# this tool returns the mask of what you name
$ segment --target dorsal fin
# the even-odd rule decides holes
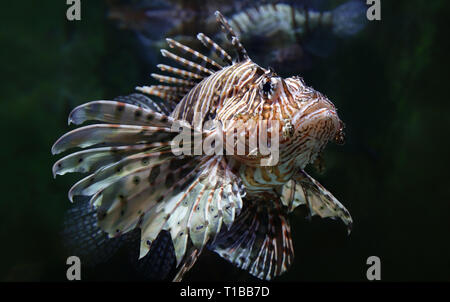
[[[183,86],[179,86],[157,85],[151,85],[153,86],[148,86],[136,87],[137,90],[143,93],[159,97],[160,98],[165,100],[170,101],[178,102],[190,89],[189,87]]]
[[[200,40],[203,45],[212,51],[228,65],[232,65],[232,59],[230,55],[222,48],[211,39],[202,33],[197,34],[197,39]]]
[[[223,67],[213,60],[202,54],[172,39],[168,38],[166,40],[170,48],[177,48],[181,50],[186,53],[188,53],[194,58],[200,59],[203,63],[202,66],[206,66],[208,64],[211,66],[213,66],[215,70],[219,70]]]
[[[196,80],[200,80],[203,79],[203,76],[181,69],[170,66],[163,64],[158,64],[157,67],[158,68],[162,71],[165,71],[182,77],[188,79]]]
[[[188,92],[199,82],[224,67],[209,57],[202,54],[195,50],[172,39],[168,38],[166,40],[170,48],[176,49],[184,55],[189,55],[191,60],[173,53],[165,49],[160,50],[163,56],[172,60],[189,70],[181,69],[162,64],[156,66],[161,70],[183,78],[183,79],[176,77],[152,73],[151,76],[160,82],[169,85],[157,85],[136,87],[136,89],[144,93],[158,97],[168,101],[179,102],[187,92]],[[222,30],[226,35],[228,39],[236,49],[238,56],[236,61],[239,62],[248,59],[247,53],[233,30],[227,21],[221,13],[217,11],[215,14],[218,22]],[[212,53],[218,57],[228,66],[233,64],[232,57],[221,47],[203,33],[199,33],[196,38]],[[195,60],[201,63],[193,62]]]
[[[248,59],[249,57],[246,50],[241,43],[238,37],[235,33],[230,25],[223,15],[218,11],[216,11],[215,14],[217,21],[220,25],[222,30],[225,34],[230,43],[234,46],[236,50],[238,55],[237,62],[244,61]]]
[[[177,78],[168,76],[164,76],[159,74],[152,73],[151,76],[157,80],[162,83],[179,85],[180,86],[184,86],[191,87],[196,85],[196,82],[182,79]]]
[[[201,73],[209,75],[213,73],[214,72],[209,69],[204,67],[199,64],[193,62],[184,58],[174,54],[162,48],[161,53],[164,57],[169,58],[173,60],[177,63],[186,67],[191,70],[194,70]]]

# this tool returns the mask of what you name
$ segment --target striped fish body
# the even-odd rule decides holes
[[[238,91],[249,79],[259,67],[250,60],[243,61],[227,66],[207,77],[194,87],[184,96],[171,115],[175,119],[185,120],[190,123],[198,122],[201,126],[207,120],[218,113],[224,106],[230,106],[234,97]],[[221,120],[220,116],[217,120]]]
[[[78,128],[62,136],[53,146],[52,152],[56,154],[75,147],[88,148],[71,154],[59,160],[53,167],[54,175],[71,172],[84,172],[90,174],[73,186],[69,193],[70,200],[80,196],[86,198],[97,216],[96,226],[111,237],[118,238],[136,229],[140,229],[140,259],[158,247],[153,246],[163,231],[171,238],[178,272],[173,280],[180,280],[196,261],[204,248],[210,249],[237,266],[262,279],[270,280],[286,271],[293,261],[293,250],[288,215],[299,205],[307,206],[311,215],[341,219],[350,228],[352,220],[347,210],[322,186],[302,170],[312,162],[329,140],[341,140],[343,128],[334,106],[326,97],[309,87],[298,77],[283,79],[270,69],[264,69],[252,61],[230,25],[221,14],[216,12],[217,21],[238,54],[234,61],[226,51],[205,35],[200,34],[196,37],[223,62],[225,66],[194,50],[168,38],[169,47],[194,59],[190,60],[163,49],[162,55],[177,62],[182,68],[165,65],[157,65],[161,70],[172,75],[152,74],[162,85],[138,87],[138,91],[161,99],[166,102],[155,101],[141,94],[134,95],[110,101],[95,101],[74,108],[68,120],[76,125],[92,119],[103,122]],[[185,154],[172,146],[177,136],[172,127],[178,122],[187,127],[191,136],[187,147],[192,148],[196,135],[206,139],[213,136],[241,138],[253,138],[256,133],[265,133],[279,145],[279,161],[271,165],[263,165],[261,160],[269,156],[258,147],[243,154]],[[223,127],[203,128],[209,120],[219,122]],[[235,125],[243,125],[242,131],[235,131]],[[227,138],[223,146],[230,144]]]
[[[329,140],[342,134],[342,123],[338,117],[334,105],[324,96],[304,84],[301,78],[295,77],[284,79],[261,67],[249,59],[223,68],[209,76],[193,87],[181,100],[171,115],[175,119],[180,119],[199,126],[212,117],[224,124],[239,125],[243,125],[248,140],[250,135],[258,134],[258,121],[272,121],[281,123],[278,135],[281,139],[280,144],[281,157],[277,165],[269,167],[260,167],[261,156],[233,156],[228,159],[231,167],[239,167],[239,173],[245,184],[247,192],[271,190],[275,187],[285,184],[298,170],[313,162]],[[286,127],[292,127],[291,133],[284,133]],[[264,91],[265,84],[270,86],[269,92]],[[223,137],[227,136],[227,129],[224,129]]]

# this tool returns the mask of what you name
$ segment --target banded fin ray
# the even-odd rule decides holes
[[[184,70],[167,65],[163,64],[158,64],[157,66],[161,71],[171,73],[178,76],[182,76],[181,77],[186,79],[197,80],[197,81],[203,79],[203,76],[199,75],[195,73]]]
[[[111,236],[115,236],[119,233],[125,233],[137,227],[140,227],[145,221],[145,215],[157,212],[159,207],[164,205],[161,197],[172,184],[173,179],[184,179],[184,181],[188,181],[194,178],[195,173],[192,173],[194,166],[192,159],[171,158],[171,159],[158,163],[153,166],[135,170],[134,172],[118,179],[103,189],[93,197],[92,203],[97,205],[99,213],[99,225]],[[180,166],[174,170],[170,170],[170,166],[175,163]],[[172,192],[180,192],[178,187]]]
[[[212,59],[191,48],[172,39],[168,38],[166,40],[170,48],[176,49],[180,51],[185,55],[187,54],[195,60],[196,59],[201,62],[200,64],[171,52],[165,49],[160,50],[162,55],[189,70],[189,71],[162,64],[156,66],[162,70],[184,78],[185,80],[158,74],[152,74],[152,77],[163,83],[176,85],[172,86],[157,85],[136,87],[137,90],[148,95],[152,95],[171,102],[179,102],[188,91],[181,93],[182,90],[176,90],[175,87],[182,89],[192,89],[200,81],[208,77],[224,67]],[[221,29],[235,48],[238,56],[237,63],[249,59],[247,52],[239,40],[239,39],[225,18],[217,10],[216,17]],[[203,33],[199,33],[196,38],[209,50],[217,56],[228,66],[233,64],[231,56],[221,47]]]
[[[193,266],[202,252],[203,248],[199,249],[195,248],[190,241],[186,250],[187,250],[181,264],[177,270],[177,272],[174,278],[173,277],[173,282],[181,282],[184,276]]]
[[[221,47],[210,38],[204,34],[200,32],[197,36],[197,38],[205,47],[209,49],[214,53],[223,61],[228,65],[232,65],[232,59],[230,55]]]
[[[155,96],[164,100],[165,101],[170,102],[177,103],[181,100],[184,95],[186,91],[183,91],[174,89],[170,89],[171,87],[175,88],[179,88],[177,87],[169,86],[157,85],[153,85],[151,86],[146,86],[136,87],[136,91],[137,90],[143,93]]]
[[[166,40],[170,48],[176,48],[180,50],[184,53],[188,53],[195,59],[199,59],[204,67],[208,65],[213,67],[215,71],[216,70],[219,70],[223,68],[223,67],[213,60],[202,54],[172,39],[168,38]]]
[[[172,102],[163,102],[159,100],[155,100],[148,97],[143,94],[137,93],[133,93],[125,96],[120,96],[116,97],[111,101],[113,101],[131,104],[139,107],[147,109],[164,114],[165,115],[170,115],[171,111],[176,107],[176,103]]]
[[[145,214],[141,227],[142,231],[141,246],[141,257],[147,253],[153,241],[162,229],[169,231],[174,245],[177,264],[181,271],[187,267],[191,267],[187,263],[193,261],[191,254],[199,254],[204,246],[218,234],[222,228],[222,223],[229,228],[242,207],[242,185],[234,174],[229,170],[222,157],[217,156],[204,159],[200,163],[189,177],[184,177],[162,191],[159,199],[160,203],[153,209]]]
[[[253,201],[245,200],[245,206],[241,213],[228,231],[222,231],[217,238],[208,248],[215,252],[223,258],[260,279],[270,280],[286,271],[292,263],[294,255],[289,223],[287,219],[287,209],[278,201],[268,204],[261,200],[255,200]]]
[[[151,76],[162,83],[179,85],[182,86],[191,88],[192,87],[197,84],[195,83],[197,82],[186,80],[185,80],[173,77],[160,75],[158,74],[152,73]]]
[[[213,71],[201,65],[186,59],[180,56],[176,55],[169,51],[161,48],[161,52],[162,56],[168,58],[185,67],[189,69],[190,70],[199,72],[201,74],[209,75],[213,74]]]
[[[143,170],[151,171],[152,167],[159,165],[163,162],[171,160],[173,156],[170,150],[164,153],[148,151],[139,153],[126,157],[119,161],[103,167],[92,174],[82,179],[74,185],[72,187],[69,191],[69,199],[72,200],[74,196],[91,196],[97,194],[101,191],[119,180],[135,174]],[[97,199],[98,196],[92,198],[91,202]]]
[[[146,151],[156,147],[166,146],[169,142],[165,143],[144,144],[124,146],[95,148],[84,150],[69,154],[56,162],[53,167],[53,175],[63,175],[67,173],[78,172],[83,173],[94,172],[100,168],[119,161],[124,158],[135,153]]]
[[[72,111],[69,115],[69,124],[72,123],[78,125],[91,120],[99,121],[109,123],[146,126],[167,127],[169,124],[169,120],[167,116],[158,112],[140,107],[135,105],[113,101],[97,100],[99,101],[92,101],[81,105],[72,110]]]
[[[176,86],[162,85],[157,85],[136,87],[137,90],[146,94],[155,96],[165,100],[178,103],[187,92],[201,80],[215,72],[201,65],[177,55],[162,48],[161,52],[162,56],[172,60],[176,63],[187,68],[189,71],[162,64],[157,65],[158,68],[162,70],[185,78],[185,80],[179,79],[174,77],[170,77],[158,74],[151,74],[154,78],[161,82],[169,84],[173,84]],[[193,57],[201,59],[205,64],[207,63],[217,69],[223,68],[218,63],[182,44],[171,39],[167,39],[169,47],[180,49],[185,53],[190,53]]]
[[[218,11],[215,12],[216,19],[220,26],[223,32],[225,33],[226,37],[231,43],[234,46],[238,56],[237,58],[237,62],[239,62],[244,61],[249,59],[249,57],[246,50],[240,41],[238,37],[224,16]]]
[[[116,237],[129,232],[136,228],[141,228],[141,246],[140,259],[149,252],[152,244],[162,230],[166,230],[170,233],[174,246],[177,264],[180,268],[178,276],[182,275],[192,266],[196,258],[192,255],[199,255],[203,247],[219,233],[223,223],[229,228],[242,207],[242,187],[237,178],[227,167],[222,157],[211,157],[200,162],[194,158],[174,157],[171,153],[164,157],[154,152],[142,152],[125,158],[117,163],[106,166],[76,184],[69,193],[71,199],[77,196],[90,196],[90,203],[96,208],[99,226],[111,237]],[[153,158],[145,163],[141,160],[148,157]]]
[[[156,142],[168,141],[176,135],[170,128],[162,127],[141,126],[131,125],[101,124],[95,124],[75,129],[65,134],[56,141],[52,148],[52,153],[57,154],[72,148],[79,147],[84,148],[100,144],[104,146],[127,145]]]

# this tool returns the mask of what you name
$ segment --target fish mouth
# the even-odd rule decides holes
[[[293,120],[293,125],[300,136],[304,136],[314,140],[321,145],[333,139],[338,142],[341,137],[343,141],[343,123],[339,118],[336,111],[331,108],[323,107],[307,113],[303,112],[296,114]]]
[[[345,133],[344,131],[345,125],[341,120],[340,122],[340,127],[338,131],[335,136],[334,141],[337,145],[344,145],[345,143]]]

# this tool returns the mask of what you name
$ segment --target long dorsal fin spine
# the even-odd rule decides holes
[[[136,87],[136,90],[146,94],[156,96],[162,99],[164,99],[170,101],[175,101],[175,102],[179,101],[186,92],[184,91],[178,91],[161,89],[157,88],[160,86],[143,86],[141,87]],[[173,87],[176,88],[178,87]]]
[[[160,82],[170,84],[174,84],[182,86],[187,86],[191,87],[197,84],[195,83],[197,82],[185,80],[173,77],[152,73],[151,76]]]
[[[182,65],[192,70],[193,69],[201,72],[207,74],[212,74],[214,73],[210,70],[200,65],[189,60],[185,59],[170,52],[162,48],[161,53],[164,57],[170,58],[181,65]]]
[[[219,63],[195,50],[172,39],[168,38],[166,40],[170,48],[176,48],[184,54],[189,54],[193,59],[189,60],[165,49],[161,49],[162,56],[166,57],[187,68],[189,71],[162,64],[156,65],[159,69],[184,78],[184,79],[152,73],[151,76],[162,83],[169,84],[175,86],[163,85],[154,85],[150,86],[136,87],[138,91],[170,101],[179,102],[198,82],[211,75],[224,67]],[[241,43],[229,23],[221,13],[217,11],[215,14],[218,23],[228,39],[234,47],[237,53],[237,62],[248,60],[249,58],[246,50]],[[226,51],[203,33],[199,33],[196,38],[207,48],[214,53],[225,63],[229,65],[233,65],[233,59]],[[199,64],[191,60],[201,61],[203,63]]]
[[[162,71],[165,71],[173,74],[178,75],[184,78],[189,79],[193,79],[200,80],[204,78],[204,76],[188,71],[163,64],[158,64],[157,67],[158,68]]]
[[[216,11],[215,14],[218,23],[219,23],[222,30],[225,34],[227,38],[235,48],[237,52],[238,56],[238,62],[244,61],[248,59],[249,59],[249,57],[246,50],[241,43],[238,37],[223,15],[218,11]]]
[[[207,36],[202,33],[197,34],[197,39],[206,47],[211,50],[228,65],[232,65],[232,59],[230,55],[222,48],[220,46]]]
[[[172,39],[168,38],[166,40],[170,48],[177,48],[186,53],[189,53],[193,58],[197,58],[205,63],[204,67],[207,63],[208,64],[212,66],[216,69],[218,70],[222,69],[223,66],[219,65],[218,63],[204,55]]]
[[[155,89],[164,91],[168,92],[177,93],[184,93],[190,90],[190,88],[188,87],[180,86],[176,86],[158,85],[152,85],[151,87]]]

